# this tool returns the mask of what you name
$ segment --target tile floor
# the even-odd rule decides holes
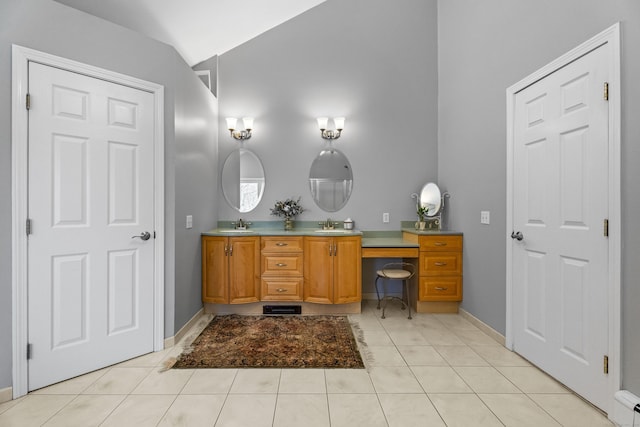
[[[520,357],[508,351],[460,316],[448,314],[417,314],[412,321],[394,304],[390,303],[384,321],[372,301],[364,301],[362,314],[350,316],[364,338],[363,353],[367,366],[367,370],[311,369],[260,369],[162,370],[167,360],[179,354],[182,343],[171,349],[151,354],[36,391],[20,399],[0,404],[0,426],[82,426],[144,427],[149,426],[238,426],[243,427],[284,426],[367,426],[465,426],[613,426],[604,416]],[[192,340],[197,330],[189,335]]]

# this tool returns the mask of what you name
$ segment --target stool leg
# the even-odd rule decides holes
[[[382,314],[381,318],[383,319],[387,318],[385,316],[386,307],[388,302],[388,299],[386,295],[386,290],[387,280],[385,279],[383,279],[383,296],[382,300],[383,300],[382,310]]]
[[[411,313],[410,296],[409,289],[409,285],[407,280],[404,280],[405,290],[407,302],[408,312],[408,319],[412,319]]]
[[[375,281],[375,288],[377,296],[377,309],[380,309],[380,301],[381,301],[379,292],[378,287],[378,281],[380,278],[380,276],[378,276]]]

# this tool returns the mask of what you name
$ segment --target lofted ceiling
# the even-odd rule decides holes
[[[190,66],[194,65],[215,55],[219,55],[292,18],[321,3],[326,0],[139,0],[54,0],[63,4],[123,26],[173,46]]]

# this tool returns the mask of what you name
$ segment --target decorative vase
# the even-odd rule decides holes
[[[284,220],[284,230],[287,231],[293,230],[293,220],[288,218]]]
[[[419,221],[419,230],[425,230],[426,224],[426,222],[424,221]]]

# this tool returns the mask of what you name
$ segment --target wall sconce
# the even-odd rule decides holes
[[[237,118],[226,118],[227,126],[230,133],[233,138],[240,141],[243,141],[251,138],[252,134],[253,124],[253,118],[246,117],[242,119],[245,130],[236,130]]]
[[[326,139],[331,141],[339,138],[344,127],[345,117],[337,117],[333,119],[336,130],[328,130],[327,128],[329,119],[325,117],[317,118],[317,122],[320,129],[322,138]]]

